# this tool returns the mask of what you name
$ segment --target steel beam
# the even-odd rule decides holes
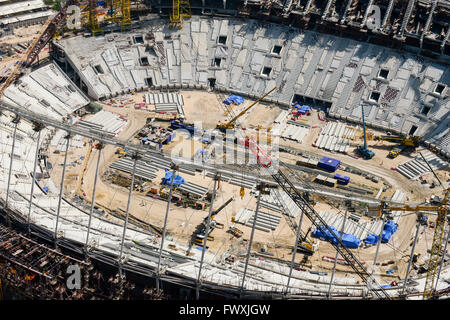
[[[133,169],[132,174],[131,181],[128,198],[127,204],[126,215],[124,223],[123,233],[121,241],[120,251],[118,259],[119,269],[119,274],[122,279],[122,269],[121,264],[122,266],[121,258],[122,260],[123,249],[126,232],[129,215],[129,211],[134,184],[135,176],[136,165],[138,158],[137,153],[133,156],[135,157],[133,165]]]
[[[381,230],[379,234],[379,238],[378,241],[375,255],[374,260],[372,267],[371,274],[373,276],[375,269],[377,259],[379,251],[379,249],[381,242],[383,231],[385,225],[385,221],[383,217],[382,219],[383,223],[382,224]]]
[[[403,295],[405,291],[409,275],[410,269],[414,255],[414,252],[418,236],[420,227],[420,224],[418,220],[417,222],[416,231],[412,248],[409,261],[407,268],[403,287],[402,292]]]
[[[100,147],[98,149],[98,156],[96,166],[94,181],[92,196],[90,210],[88,225],[88,226],[85,247],[86,251],[89,243],[89,235],[91,227],[92,216],[95,203],[95,197],[97,181],[98,176],[98,172],[101,154],[102,147],[100,143]]]
[[[168,197],[166,210],[164,222],[163,230],[161,238],[160,248],[158,260],[157,271],[156,269],[157,277],[156,282],[157,290],[161,289],[160,288],[160,267],[161,263],[162,253],[164,242],[166,236],[167,224],[168,217],[172,195],[174,179],[176,174],[177,168],[173,166],[173,173],[170,186],[169,195]]]
[[[65,173],[67,160],[68,151],[70,143],[70,134],[65,137],[67,140],[65,154],[64,158],[63,169],[61,177],[60,193],[59,194],[57,211],[56,220],[55,230],[54,234],[55,246],[57,243],[57,234],[59,218],[61,205],[62,198],[63,194],[64,182]]]
[[[264,184],[260,184],[258,190],[259,188],[259,192],[255,211],[254,220],[252,225],[252,229],[249,241],[248,249],[246,258],[246,262],[244,267],[244,271],[242,281],[240,292],[241,296],[244,290],[245,281],[248,265],[251,252],[251,248],[252,246],[255,229],[260,204],[260,200],[263,192],[264,190]]]
[[[339,252],[340,251],[336,250],[334,265],[333,267],[329,285],[327,294],[327,298],[329,299],[331,298],[331,294],[332,284],[333,283],[336,266]],[[344,216],[343,224],[341,229],[341,233],[339,237],[339,242],[337,245],[338,247],[341,242],[342,242],[342,238],[345,228],[345,221],[346,223],[348,209],[346,209]]]
[[[34,186],[36,182],[36,171],[38,159],[41,132],[39,129],[36,145],[36,150],[34,162],[33,172],[31,189],[30,196],[28,211],[27,224],[28,233],[30,233],[30,218],[31,214],[33,197],[34,191]]]
[[[441,261],[437,275],[436,283],[435,286],[434,291],[437,291],[437,285],[439,281],[441,270],[443,266],[447,252],[447,247],[448,243],[450,240],[450,229],[448,224],[447,229],[447,237],[444,248],[443,253],[442,259]]]
[[[15,123],[13,133],[13,138],[11,151],[10,158],[10,163],[9,167],[8,180],[6,193],[5,200],[4,208],[7,209],[9,195],[10,183],[11,178],[13,161],[14,155],[15,144],[17,128],[19,122],[19,118],[17,117],[16,116],[14,123]],[[10,211],[6,210],[8,212],[7,215],[7,221],[8,225],[10,225],[9,212]]]
[[[381,27],[382,30],[384,30],[387,23],[392,13],[394,5],[397,0],[390,0],[390,2],[387,9],[385,14],[383,20]]]
[[[300,239],[302,223],[304,215],[304,211],[302,209],[301,211],[301,215],[300,215],[298,227],[296,237],[294,248],[294,251],[292,257],[289,274],[287,284],[286,283],[285,295],[288,293],[290,281],[292,276],[292,273],[295,261],[296,255],[298,248],[298,244]]]
[[[203,241],[202,253],[200,263],[197,281],[196,292],[196,298],[198,301],[199,297],[200,283],[201,274],[206,248],[207,239],[209,234],[210,229],[211,217],[213,210],[212,211],[215,198],[217,181],[217,176],[214,180],[213,190],[212,194],[211,203],[209,210],[209,213],[207,218],[207,222],[205,234]]]

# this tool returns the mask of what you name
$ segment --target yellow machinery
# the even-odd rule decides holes
[[[388,136],[375,136],[375,140],[380,141],[384,141],[395,142],[400,144],[400,146],[396,147],[395,147],[389,152],[388,157],[393,159],[397,157],[402,151],[409,147],[416,147],[419,145],[420,141],[420,137],[416,136],[410,137]]]
[[[450,188],[445,191],[444,197],[439,205],[427,206],[421,206],[411,207],[407,205],[403,206],[389,206],[383,201],[378,212],[378,216],[381,216],[382,211],[386,210],[391,211],[410,211],[419,212],[423,211],[428,212],[436,212],[438,213],[435,226],[435,230],[428,264],[427,275],[423,295],[423,299],[428,299],[432,297],[434,291],[436,275],[439,264],[440,253],[441,249],[447,215],[450,213],[450,206],[448,200]]]
[[[173,0],[172,10],[170,14],[170,28],[173,28],[178,27],[180,30],[182,27],[182,19],[180,18],[186,17],[184,18],[189,18],[191,17],[191,13],[190,4],[189,0]]]
[[[101,29],[97,16],[97,11],[96,13],[97,5],[97,0],[88,0],[88,6],[87,10],[85,14],[85,19],[87,22],[88,27],[91,31],[94,36],[97,34],[102,34],[104,33],[103,29]]]
[[[239,113],[239,114],[229,121],[225,123],[219,123],[217,124],[217,128],[223,130],[230,129],[234,129],[236,120],[240,118],[242,116],[255,105],[265,97],[278,88],[276,87],[275,87],[266,93],[257,100],[254,102],[249,106]]]
[[[420,137],[416,136],[410,137],[388,136],[375,136],[375,140],[382,141],[396,142],[405,146],[416,147],[419,145],[420,141]]]
[[[128,31],[132,30],[131,14],[130,9],[130,0],[112,0],[110,16],[104,19],[106,20],[115,22],[119,22],[121,27],[121,31]]]

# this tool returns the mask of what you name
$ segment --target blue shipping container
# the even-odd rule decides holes
[[[339,168],[340,164],[340,160],[338,160],[324,156],[324,157],[321,158],[318,164],[318,167],[325,170],[330,172],[334,172]]]
[[[347,185],[349,183],[350,179],[350,177],[341,175],[337,173],[336,173],[334,177],[336,180],[337,178],[338,183],[340,184]]]

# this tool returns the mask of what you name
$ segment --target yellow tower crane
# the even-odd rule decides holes
[[[190,4],[189,0],[173,0],[172,9],[171,13],[170,14],[170,23],[169,27],[172,28],[178,27],[180,30],[182,27],[182,18],[189,18],[191,17],[191,13]]]
[[[435,229],[429,261],[428,263],[427,274],[423,295],[423,299],[430,299],[433,295],[435,285],[435,281],[440,259],[440,254],[444,232],[447,215],[450,213],[450,206],[448,201],[450,190],[450,188],[445,191],[443,200],[438,205],[424,206],[417,206],[413,207],[408,205],[400,206],[388,205],[383,201],[378,211],[378,216],[381,216],[383,211],[402,211],[425,212],[436,212],[438,213],[435,225]]]
[[[94,36],[97,34],[103,34],[104,32],[102,28],[101,29],[100,24],[97,17],[97,0],[88,0],[87,6],[87,10],[84,13],[83,19]]]
[[[105,19],[109,21],[118,22],[121,27],[121,31],[128,31],[132,30],[131,14],[130,5],[130,0],[112,0],[111,7],[111,11],[109,17]]]

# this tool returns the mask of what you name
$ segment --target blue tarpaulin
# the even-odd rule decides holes
[[[342,243],[346,246],[350,248],[358,248],[360,244],[361,240],[352,234],[345,234],[345,232],[342,236]]]
[[[313,231],[312,236],[316,238],[320,238],[330,242],[334,244],[338,244],[338,239],[335,237],[333,235],[328,229],[322,226],[323,227],[317,228]],[[361,240],[355,236],[351,234],[344,234],[346,233],[342,234],[342,242],[346,247],[353,248],[358,248]],[[341,237],[341,232],[337,231],[335,227],[331,226],[328,227],[335,233],[337,237]]]
[[[170,170],[165,169],[165,177],[161,180],[163,180],[162,183],[165,184],[170,185],[172,182],[173,171],[168,171]],[[173,182],[174,186],[178,187],[185,182],[184,178],[183,178],[179,175],[175,175]]]
[[[384,230],[383,229],[382,238],[383,239],[381,239],[383,243],[385,243],[389,242],[392,235],[392,233],[388,231]]]
[[[222,102],[228,105],[234,103],[238,105],[242,104],[244,102],[244,98],[243,98],[240,96],[235,95],[231,95]]]
[[[43,191],[47,194],[49,191],[50,190],[46,187],[43,187]]]
[[[382,242],[385,243],[389,242],[390,239],[393,234],[398,230],[398,226],[394,221],[390,220],[388,220],[385,224],[384,229],[382,235]]]
[[[379,240],[379,236],[375,234],[369,234],[365,240],[364,242],[366,245],[370,244],[374,244],[378,242]]]
[[[398,227],[396,223],[393,220],[389,220],[385,223],[384,230],[388,231],[392,233],[395,233],[397,231]]]

